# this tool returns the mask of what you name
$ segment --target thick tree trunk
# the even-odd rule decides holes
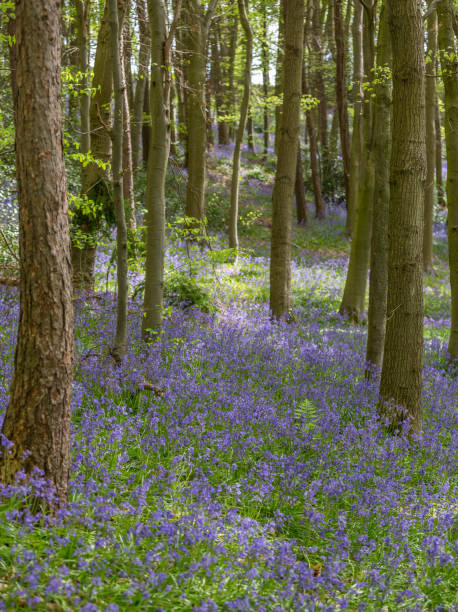
[[[291,304],[291,277],[290,268],[291,252],[292,206],[297,163],[297,152],[300,123],[300,109],[302,86],[304,4],[303,0],[288,0],[286,5],[285,36],[284,77],[282,115],[278,152],[278,157],[273,196],[273,207],[270,274],[270,308],[274,317],[279,318],[288,314]]]
[[[109,17],[111,37],[111,62],[113,73],[114,102],[113,125],[111,136],[113,145],[112,150],[113,196],[117,229],[116,236],[117,262],[117,308],[116,329],[112,354],[117,364],[121,363],[126,350],[127,344],[128,273],[127,264],[127,228],[123,198],[122,169],[123,141],[123,119],[124,89],[125,85],[122,78],[122,70],[120,48],[120,29],[118,15],[118,5],[117,0],[109,0]]]
[[[2,427],[2,434],[14,444],[6,456],[0,457],[0,478],[8,483],[21,468],[28,474],[37,466],[55,487],[59,505],[63,506],[67,500],[70,463],[70,398],[72,381],[73,341],[73,312],[67,196],[63,144],[63,122],[61,104],[61,4],[59,0],[35,0],[31,2],[16,1],[16,43],[19,50],[13,87],[16,124],[16,151],[20,236],[20,313],[14,372],[9,402]]]
[[[136,0],[137,17],[138,21],[139,35],[138,70],[136,81],[134,98],[132,129],[132,163],[134,173],[140,165],[140,158],[141,138],[143,123],[143,111],[146,85],[148,76],[150,54],[151,40],[145,2],[145,0]]]
[[[170,144],[170,124],[169,109],[171,81],[170,66],[170,50],[166,48],[167,33],[166,16],[166,8],[163,0],[148,0],[148,5],[152,39],[152,60],[150,98],[151,102],[152,130],[148,164],[146,202],[146,250],[145,289],[142,328],[142,336],[145,341],[151,340],[153,334],[161,331],[163,322],[163,289],[165,242],[165,183]],[[177,3],[179,10],[181,3]]]
[[[368,367],[367,374],[368,378],[382,367],[384,341],[385,337],[388,269],[388,211],[390,194],[389,173],[391,146],[391,85],[385,70],[391,65],[391,45],[386,8],[382,8],[379,31],[377,58],[377,80],[375,85],[373,154],[375,166],[375,174],[370,271],[368,318],[368,330],[366,352],[366,360],[372,367]]]
[[[230,203],[229,234],[229,244],[230,248],[238,249],[239,244],[237,227],[238,219],[239,193],[239,181],[241,150],[243,141],[243,137],[248,114],[251,89],[251,72],[253,49],[253,34],[247,14],[247,4],[246,0],[238,0],[238,9],[240,19],[245,36],[245,58],[244,75],[243,94],[240,109],[239,125],[237,129],[233,157]]]
[[[448,349],[451,360],[458,360],[458,77],[458,56],[457,41],[453,31],[454,5],[450,0],[441,0],[437,5],[439,25],[439,44],[441,61],[442,77],[444,85],[444,100],[445,116],[444,120],[447,161],[447,172],[446,191],[448,210],[448,232],[451,299],[451,325]]]
[[[426,123],[426,135],[427,169],[425,189],[425,212],[423,246],[423,265],[425,272],[431,272],[433,269],[433,214],[435,190],[436,137],[435,132],[436,84],[435,74],[436,70],[437,34],[437,17],[435,9],[427,18],[427,54],[428,60],[426,68],[425,91]]]
[[[422,372],[423,350],[423,264],[422,249],[424,206],[424,186],[426,170],[424,89],[424,30],[420,0],[388,0],[388,6],[393,58],[393,128],[390,179],[388,281],[387,323],[380,388],[380,410],[389,418],[393,430],[397,429],[400,423],[407,415],[411,420],[411,428],[420,432],[422,425]]]

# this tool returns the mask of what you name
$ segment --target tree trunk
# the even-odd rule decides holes
[[[336,58],[336,99],[338,112],[340,135],[342,159],[344,173],[346,200],[348,208],[349,196],[350,153],[350,140],[348,122],[347,97],[346,94],[346,54],[343,23],[342,16],[342,0],[334,0],[334,22],[335,36]]]
[[[315,94],[319,101],[318,112],[318,135],[321,148],[321,154],[323,174],[328,172],[329,161],[328,150],[328,134],[327,121],[328,105],[323,67],[324,65],[324,57],[322,41],[322,12],[320,4],[320,0],[313,0],[313,6],[311,46],[314,54],[313,71],[313,77],[312,82]]]
[[[436,80],[435,76],[436,70],[437,34],[437,18],[436,11],[434,11],[427,16],[427,69],[425,81],[426,132],[427,171],[426,175],[425,194],[425,212],[423,246],[423,265],[425,272],[432,272],[433,268],[433,217],[435,182],[436,145],[435,126],[436,90]]]
[[[445,116],[444,120],[447,161],[447,172],[446,191],[448,210],[448,233],[451,300],[451,325],[448,349],[451,360],[458,360],[458,77],[458,55],[457,42],[453,32],[454,5],[450,0],[441,0],[437,5],[437,9],[439,24],[439,43],[441,62],[441,69],[444,86],[444,100]]]
[[[275,86],[275,96],[279,97],[281,95],[284,81],[284,75],[283,71],[284,67],[284,39],[285,17],[285,12],[286,0],[279,0],[278,28],[277,49],[276,65]],[[278,149],[280,141],[281,119],[282,105],[277,103],[275,110],[275,138],[274,143],[275,153],[278,157]]]
[[[423,349],[423,274],[422,249],[424,206],[424,184],[426,176],[424,85],[424,31],[420,0],[388,0],[389,22],[392,43],[393,63],[392,73],[393,83],[393,127],[390,178],[389,230],[387,323],[380,388],[380,410],[391,422],[391,429],[396,430],[407,415],[411,420],[410,426],[413,430],[422,431],[422,371]]]
[[[360,169],[363,162],[363,119],[362,115],[363,97],[363,91],[362,87],[363,77],[363,62],[362,28],[363,6],[358,0],[355,4],[352,29],[353,45],[353,110],[354,112],[350,162],[349,189],[349,194],[347,210],[346,228],[347,234],[351,237],[353,232],[357,207],[358,197],[360,182]]]
[[[144,116],[142,127],[142,141],[143,163],[144,167],[147,168],[148,161],[148,157],[150,145],[151,133],[151,121],[150,98],[150,87],[149,78],[148,75],[145,79],[145,85],[143,105],[143,118]]]
[[[269,142],[269,112],[267,99],[269,95],[269,53],[268,40],[267,17],[267,9],[265,4],[262,9],[262,71],[263,111],[263,156],[265,160],[268,154]]]
[[[111,158],[111,139],[104,126],[110,124],[111,119],[112,73],[111,68],[110,31],[108,19],[108,4],[107,2],[98,33],[97,46],[93,72],[92,87],[94,94],[90,99],[91,150],[93,157],[107,165]],[[81,233],[82,237],[81,244],[75,243],[72,246],[73,283],[75,288],[92,291],[94,286],[94,269],[96,253],[96,237],[101,223],[100,212],[95,215],[77,211],[73,218],[72,222]],[[108,186],[109,182],[108,165],[105,169],[94,163],[90,163],[82,169],[82,193],[97,206],[107,211],[112,207],[112,201]]]
[[[227,93],[221,67],[221,60],[227,59],[228,48],[222,41],[218,44],[221,34],[218,29],[212,39],[211,49],[212,51],[212,70],[211,74],[213,81],[213,88],[215,97],[218,131],[218,145],[229,145],[229,126],[227,121],[223,117],[227,114],[226,95]]]
[[[252,108],[250,107],[248,111],[247,124],[247,142],[249,151],[255,153],[255,145],[254,124],[253,119]],[[251,79],[251,74],[250,77]]]
[[[118,15],[118,5],[117,0],[108,0],[111,38],[111,62],[113,73],[114,102],[113,125],[111,134],[113,146],[112,151],[113,195],[117,230],[116,235],[117,263],[117,308],[116,329],[112,354],[116,362],[120,364],[127,348],[127,317],[128,299],[127,256],[127,229],[123,197],[122,171],[123,137],[123,121],[124,83],[122,77],[122,70],[120,48],[120,29]]]
[[[304,226],[307,224],[307,219],[306,196],[304,181],[303,177],[302,158],[300,144],[299,142],[297,149],[297,161],[295,183],[295,196],[296,204],[297,224]]]
[[[306,110],[306,128],[309,140],[310,158],[310,162],[315,204],[315,217],[321,219],[325,219],[325,205],[322,193],[319,165],[319,158],[317,137],[317,133],[315,127],[313,114],[311,110]],[[306,72],[304,61],[303,66],[302,85],[303,89],[302,93],[306,96],[309,92]]]
[[[273,206],[270,273],[270,308],[274,317],[279,318],[288,314],[291,304],[291,280],[290,275],[292,216],[292,203],[296,173],[298,140],[300,125],[300,109],[302,86],[304,4],[303,0],[288,0],[286,4],[285,34],[284,77],[282,115],[278,152],[278,159],[273,194]]]
[[[67,196],[63,144],[63,123],[61,103],[61,4],[59,0],[35,0],[31,2],[16,2],[16,45],[19,50],[13,83],[16,136],[16,152],[20,237],[20,313],[14,372],[9,401],[1,433],[14,444],[6,456],[0,457],[0,477],[3,482],[10,482],[18,471],[24,469],[29,475],[35,467],[41,469],[54,486],[60,507],[67,503],[70,463],[70,399],[73,369],[73,312]]]
[[[202,27],[202,9],[200,0],[187,0],[188,8],[189,24],[188,37],[190,53],[188,71],[189,88],[186,114],[187,124],[188,154],[187,159],[188,177],[186,195],[186,209],[185,213],[187,217],[193,218],[199,222],[203,222],[205,214],[205,176],[206,172],[205,153],[206,148],[205,83],[206,78],[205,67],[205,42]]]
[[[436,142],[435,146],[436,154],[436,161],[435,165],[436,169],[436,177],[437,199],[439,206],[444,207],[446,206],[443,183],[442,172],[442,148],[441,125],[441,118],[439,104],[439,98],[436,90],[435,101],[435,128]],[[436,70],[438,69],[438,65],[436,62]]]
[[[370,251],[372,228],[373,196],[374,191],[375,169],[374,156],[372,148],[372,114],[371,109],[373,101],[368,87],[364,95],[363,116],[363,129],[364,143],[363,154],[360,158],[360,163],[357,205],[352,240],[349,263],[344,292],[340,309],[341,314],[356,322],[361,320],[364,312],[367,279],[370,259]],[[363,48],[363,55],[365,80],[370,85],[373,78],[374,50],[374,21],[375,5],[368,5],[364,13]]]
[[[372,366],[367,369],[368,378],[382,366],[386,319],[387,288],[388,276],[388,211],[390,194],[389,173],[391,146],[391,87],[387,71],[391,63],[391,45],[386,8],[384,6],[380,18],[377,58],[377,79],[374,89],[375,96],[374,107],[374,127],[373,152],[375,167],[375,175],[370,268],[368,319],[368,330],[366,352],[366,361]]]
[[[79,40],[79,53],[81,77],[80,111],[81,119],[81,137],[80,150],[82,154],[87,154],[91,147],[90,124],[90,105],[89,82],[89,76],[88,72],[89,66],[89,40],[90,36],[89,25],[89,12],[90,4],[89,0],[78,0],[76,4],[78,20]]]
[[[171,81],[170,66],[170,49],[166,48],[167,32],[167,19],[166,8],[163,0],[148,0],[148,5],[152,39],[152,60],[150,98],[151,102],[152,128],[147,177],[146,208],[146,256],[144,304],[142,324],[142,336],[145,341],[151,340],[153,334],[161,331],[163,322],[163,287],[165,244],[165,183],[170,144],[170,123],[169,110]],[[177,3],[177,9],[179,14],[181,3]],[[175,20],[180,16],[175,14]]]
[[[239,188],[240,158],[244,132],[248,114],[251,88],[251,72],[253,49],[253,34],[247,14],[247,0],[238,0],[238,8],[240,19],[245,36],[245,56],[243,96],[241,102],[239,123],[236,135],[233,158],[230,203],[229,234],[229,247],[237,250],[239,245],[237,224],[238,222]]]
[[[142,128],[144,122],[143,115],[143,110],[146,84],[148,75],[151,42],[145,0],[136,0],[136,4],[139,34],[138,71],[135,88],[133,112],[132,131],[132,163],[134,173],[140,165],[140,151]]]
[[[123,128],[122,145],[123,149],[122,156],[122,169],[123,191],[124,206],[126,211],[127,223],[129,230],[136,230],[136,225],[133,174],[132,149],[130,112],[129,91],[128,81],[126,78],[127,73],[125,69],[127,63],[131,64],[123,57],[121,63],[121,77],[123,85]],[[124,38],[130,31],[130,26],[122,28],[121,47],[123,52],[130,47],[124,43]]]

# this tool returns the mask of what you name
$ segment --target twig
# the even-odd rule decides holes
[[[4,233],[2,228],[0,226],[0,234],[8,250],[13,257],[16,261],[16,262],[20,263],[17,255],[12,248],[9,243]]]

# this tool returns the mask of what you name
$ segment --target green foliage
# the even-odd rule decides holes
[[[215,312],[216,308],[207,290],[193,277],[191,277],[184,273],[179,271],[174,271],[166,275],[164,286],[164,296],[171,305],[184,308],[188,308],[194,306],[207,313]]]

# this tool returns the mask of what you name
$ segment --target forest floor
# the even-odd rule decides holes
[[[254,157],[244,172],[241,213],[242,254],[235,266],[225,254],[223,230],[227,217],[227,159],[215,154],[210,161],[209,228],[217,236],[210,251],[187,250],[177,234],[170,233],[167,256],[169,302],[163,335],[147,347],[140,342],[141,293],[130,302],[130,347],[122,367],[116,368],[108,354],[114,331],[115,301],[107,266],[111,245],[99,257],[98,293],[76,300],[76,376],[73,390],[71,495],[68,511],[50,519],[24,503],[24,498],[46,494],[41,480],[0,489],[0,609],[112,611],[121,610],[207,611],[214,610],[458,610],[457,556],[458,552],[458,379],[447,363],[445,349],[450,322],[444,217],[438,214],[435,236],[435,274],[425,277],[424,433],[422,437],[388,436],[376,413],[377,380],[365,380],[365,325],[351,325],[337,314],[345,276],[349,246],[340,209],[330,209],[324,222],[310,218],[308,227],[295,229],[292,275],[295,321],[273,324],[268,311],[270,173]],[[0,290],[0,415],[6,407],[13,361],[18,309],[16,289],[3,286]],[[175,176],[169,183],[169,214],[180,207]],[[141,271],[132,265],[131,284],[140,287]],[[178,307],[180,301],[196,302],[194,307]]]

